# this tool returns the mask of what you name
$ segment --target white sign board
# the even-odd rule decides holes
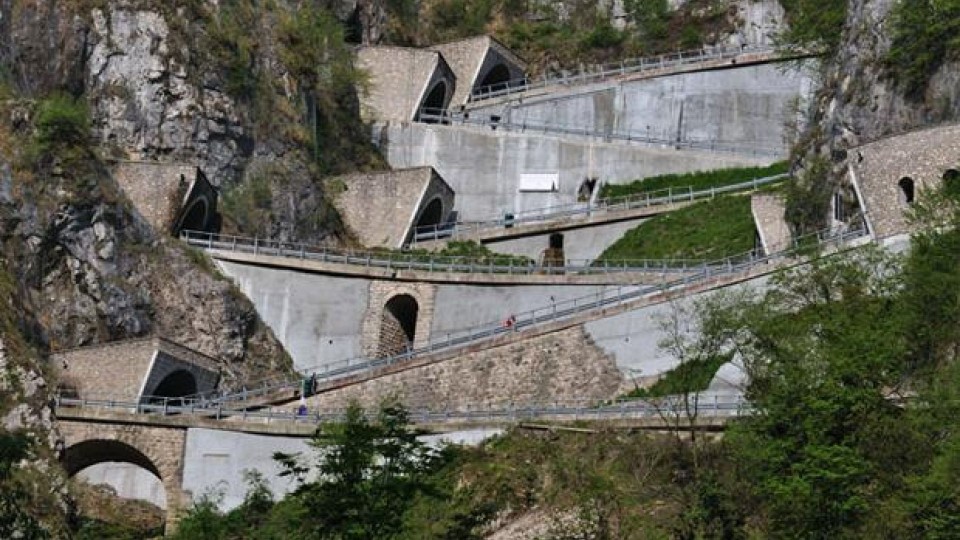
[[[520,178],[519,191],[524,192],[556,192],[559,188],[559,173],[523,173]]]

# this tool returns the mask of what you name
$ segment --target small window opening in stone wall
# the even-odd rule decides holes
[[[944,172],[942,178],[945,192],[952,195],[960,195],[960,170],[956,169],[949,169]]]
[[[394,356],[412,350],[413,345],[416,334],[417,321],[419,309],[417,301],[411,296],[407,294],[401,294],[391,298],[385,305],[382,315],[377,357],[384,357]]]
[[[902,203],[911,204],[915,201],[915,184],[913,179],[909,177],[905,177],[899,180],[898,185],[902,193]]]
[[[834,220],[840,222],[844,221],[845,217],[844,206],[844,202],[843,195],[839,192],[834,194],[833,199],[833,206]]]

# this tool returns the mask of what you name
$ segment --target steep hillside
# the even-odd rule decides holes
[[[824,46],[827,54],[820,76],[822,85],[809,111],[809,127],[797,151],[806,169],[805,182],[792,196],[788,216],[802,228],[813,230],[822,227],[826,216],[829,193],[842,177],[847,149],[885,136],[933,124],[957,120],[960,116],[960,78],[959,47],[953,45],[956,33],[955,21],[960,20],[960,5],[956,2],[898,2],[894,0],[831,0],[819,6],[822,12],[837,11],[846,15],[837,20],[806,21],[810,29],[809,35],[794,35],[797,45]],[[837,36],[836,41],[822,42],[818,36]]]
[[[381,165],[379,157],[370,149],[358,118],[356,89],[361,77],[353,70],[341,23],[327,10],[313,3],[248,1],[171,3],[146,0],[132,2],[25,0],[0,1],[0,79],[22,97],[42,97],[56,90],[83,97],[91,106],[93,132],[106,158],[175,160],[199,164],[211,181],[222,188],[243,232],[320,242],[342,234],[338,218],[324,197],[321,178],[324,174]],[[257,210],[257,219],[243,219],[250,209]]]

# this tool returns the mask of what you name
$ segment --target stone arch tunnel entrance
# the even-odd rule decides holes
[[[166,376],[157,386],[153,393],[153,398],[180,398],[198,393],[198,387],[196,379],[194,375],[188,371],[182,369],[173,372]]]
[[[192,202],[190,206],[184,213],[174,233],[178,234],[183,230],[193,231],[207,231],[210,226],[210,220],[209,205],[205,198],[198,198]]]
[[[425,113],[429,115],[437,115],[442,113],[446,109],[448,88],[446,81],[440,81],[433,87],[423,102],[421,109],[421,113]],[[421,118],[420,120],[427,123],[438,123],[437,119],[429,118]]]
[[[378,347],[378,357],[385,357],[398,355],[412,348],[416,335],[417,321],[419,310],[419,306],[415,298],[408,294],[401,294],[391,298],[385,305],[383,310]]]
[[[421,214],[416,224],[416,229],[418,230],[428,229],[440,225],[443,219],[443,205],[441,199],[435,198],[429,203]]]
[[[478,86],[481,88],[497,85],[502,86],[509,82],[511,78],[509,69],[505,64],[499,63],[489,70],[484,78],[479,82]]]

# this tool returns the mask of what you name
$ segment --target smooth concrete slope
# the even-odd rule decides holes
[[[576,203],[584,179],[597,178],[602,183],[625,183],[651,176],[728,168],[770,165],[776,158],[653,147],[617,142],[605,142],[533,133],[519,133],[480,127],[395,122],[374,126],[375,139],[392,168],[433,166],[455,191],[458,221],[481,221],[496,216]]]
[[[514,103],[521,103],[580,93],[609,85],[696,72],[735,68],[783,60],[772,46],[758,46],[748,51],[731,49],[712,53],[705,51],[688,51],[686,57],[681,53],[672,53],[655,57],[621,61],[619,66],[612,64],[605,65],[602,73],[579,73],[553,79],[534,80],[514,87],[504,84],[499,87],[477,88],[473,97],[463,108],[467,111],[480,110],[508,106]]]
[[[254,304],[262,319],[270,326],[292,356],[295,368],[302,371],[339,365],[351,359],[376,357],[382,340],[386,337],[384,317],[391,313],[390,300],[401,297],[412,299],[414,308],[407,311],[415,349],[433,339],[442,340],[445,336],[504,319],[531,309],[616,289],[619,285],[579,284],[572,280],[554,278],[542,284],[496,283],[490,281],[475,283],[401,281],[385,278],[351,277],[236,261],[219,258],[216,263],[223,273],[232,279]]]
[[[517,125],[527,124],[584,129],[592,132],[622,134],[672,141],[707,142],[786,156],[790,141],[785,138],[787,127],[799,120],[799,104],[811,97],[814,86],[807,69],[799,69],[796,63],[766,62],[745,66],[739,65],[720,70],[702,70],[670,76],[646,77],[633,80],[613,81],[559,92],[534,98],[488,106],[479,101],[470,112],[471,118],[496,116],[501,122]]]

